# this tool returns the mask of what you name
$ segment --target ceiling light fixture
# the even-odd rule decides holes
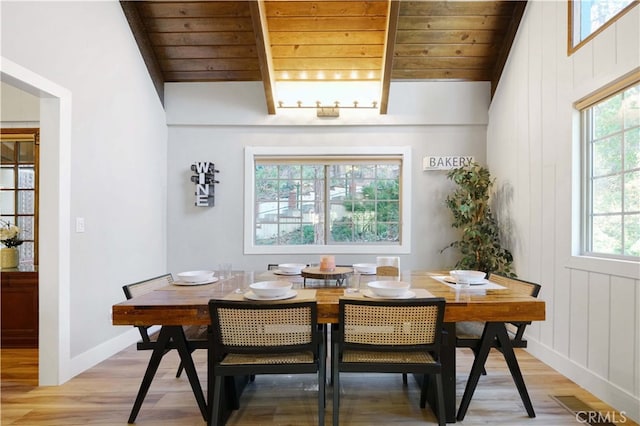
[[[343,79],[339,81],[310,81],[304,82],[296,81],[277,81],[275,86],[276,90],[277,109],[283,111],[297,109],[315,109],[319,112],[319,116],[328,116],[335,117],[340,108],[344,109],[373,110],[379,110],[380,100],[380,82],[362,81],[348,81]]]

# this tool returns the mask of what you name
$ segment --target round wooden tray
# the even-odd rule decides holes
[[[321,271],[319,267],[308,267],[301,270],[301,276],[305,278],[330,280],[333,279],[342,279],[346,278],[346,275],[353,273],[353,268],[349,267],[336,267],[334,271]]]

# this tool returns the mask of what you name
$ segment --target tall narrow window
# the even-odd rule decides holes
[[[262,252],[286,249],[302,252],[314,252],[314,248],[328,247],[330,251],[362,252],[364,246],[370,250],[384,251],[393,246],[397,251],[403,244],[406,236],[403,230],[403,215],[406,203],[401,194],[408,183],[403,167],[407,160],[401,151],[382,153],[348,153],[292,154],[290,149],[287,154],[277,155],[272,152],[263,154],[251,153],[247,164],[253,174],[248,179],[254,185],[246,191],[254,196],[248,201],[252,206],[251,224],[245,228],[252,230],[249,252]]]
[[[583,176],[584,189],[583,206],[583,252],[589,255],[633,259],[640,259],[640,84],[636,81],[631,85],[623,88],[600,100],[597,96],[581,109],[584,147]]]
[[[638,0],[569,0],[570,31],[569,53],[572,53],[587,41],[603,30],[609,25],[633,7],[638,4]]]
[[[0,193],[0,219],[20,228],[20,237],[24,242],[18,247],[20,264],[37,264],[37,239],[38,231],[37,227],[38,173],[38,161],[39,133],[37,129],[2,129],[1,138]]]

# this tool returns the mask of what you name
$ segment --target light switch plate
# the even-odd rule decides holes
[[[83,217],[76,217],[76,231],[77,233],[81,233],[85,232],[85,221]]]

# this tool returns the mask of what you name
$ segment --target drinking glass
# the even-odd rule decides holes
[[[219,266],[219,278],[222,279],[230,278],[231,276],[232,264],[230,263],[220,263]]]
[[[254,276],[253,272],[245,272],[245,273],[235,277],[234,279],[236,288],[234,293],[243,294],[248,291],[250,285],[254,280]]]
[[[354,271],[351,275],[347,277],[347,287],[346,292],[349,293],[355,293],[359,292],[360,288],[360,282],[361,274],[358,272]]]
[[[466,290],[470,288],[470,283],[469,279],[460,277],[458,277],[456,282],[457,284],[457,288],[461,290]]]

